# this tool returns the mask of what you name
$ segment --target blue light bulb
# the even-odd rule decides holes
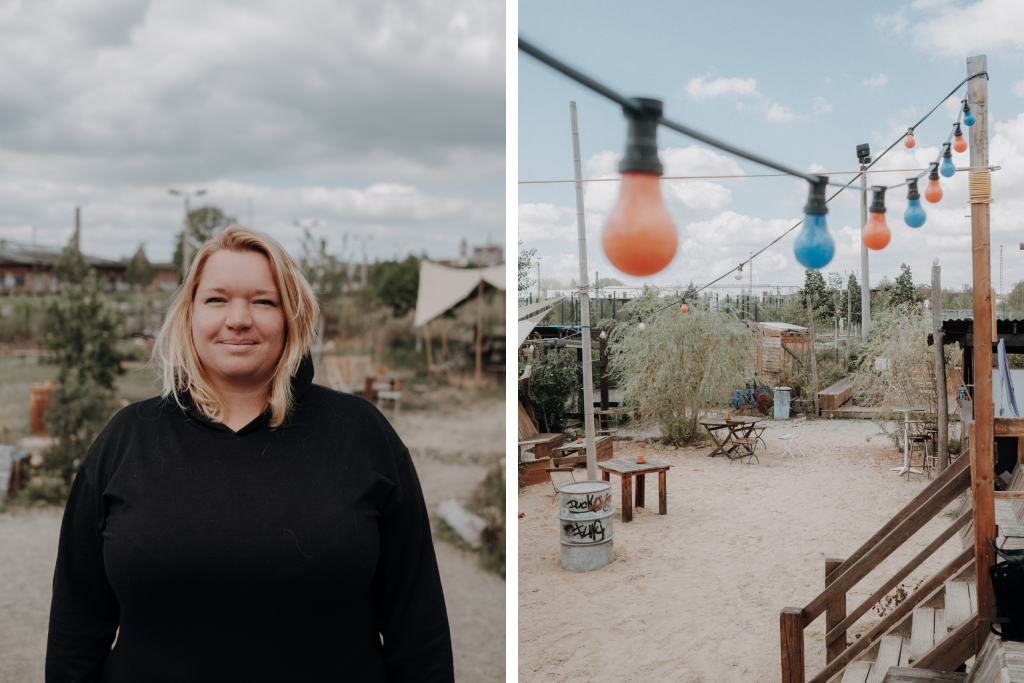
[[[963,112],[963,122],[968,126],[973,126],[975,122],[975,118],[969,107],[965,101]]]
[[[827,265],[832,260],[835,250],[834,242],[827,228],[825,215],[806,214],[804,225],[794,244],[794,252],[798,262],[806,268],[813,269],[819,269]]]
[[[945,156],[939,168],[940,174],[945,177],[952,177],[956,172],[955,166],[950,156]]]
[[[926,222],[926,214],[921,205],[920,199],[910,199],[904,217],[906,224],[912,228],[920,228]]]

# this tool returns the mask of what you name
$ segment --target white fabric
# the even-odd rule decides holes
[[[506,289],[504,264],[487,268],[468,269],[447,267],[423,259],[420,265],[419,288],[414,320],[414,327],[419,327],[436,318],[474,293],[479,283],[483,281],[502,291]]]
[[[529,314],[547,307],[550,307],[564,299],[566,297],[558,297],[558,298],[542,301],[525,306],[518,307],[518,317],[520,319]]]
[[[540,323],[550,310],[546,310],[529,319],[518,322],[518,339],[517,348],[521,347],[536,325]]]

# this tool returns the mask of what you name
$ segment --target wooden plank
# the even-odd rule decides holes
[[[935,610],[930,607],[920,607],[913,610],[912,628],[909,660],[912,664],[934,645],[935,639]]]
[[[946,671],[950,671],[957,668],[974,654],[975,641],[977,628],[977,619],[972,617],[952,631],[930,650],[923,655],[914,665],[917,669],[936,669]]]
[[[971,617],[972,613],[968,583],[960,581],[948,581],[946,585],[945,602],[947,628],[954,629]]]
[[[995,436],[1016,437],[1024,437],[1024,418],[994,417],[993,431]]]
[[[904,642],[901,637],[893,635],[887,635],[882,637],[877,657],[870,676],[867,680],[867,683],[880,683],[887,673],[890,667],[895,667],[899,665],[900,657]]]
[[[966,673],[927,670],[900,666],[891,668],[883,679],[881,683],[963,683],[967,677]]]
[[[780,612],[780,631],[782,675],[782,683],[804,683],[804,640],[803,609],[794,607],[787,607]]]
[[[998,501],[1011,501],[1024,500],[1024,491],[1006,491],[994,491],[994,498],[998,506]]]
[[[659,491],[659,515],[667,515],[667,471],[662,471],[658,473]]]
[[[846,670],[842,679],[842,683],[866,683],[872,671],[872,663],[861,660],[851,664]]]
[[[830,632],[846,618],[847,602],[847,597],[845,593],[836,596],[826,607],[826,633]],[[846,631],[836,634],[835,640],[826,643],[826,662],[833,660],[848,647]],[[835,571],[842,566],[844,560],[840,558],[825,558],[825,583],[826,587],[840,575]]]

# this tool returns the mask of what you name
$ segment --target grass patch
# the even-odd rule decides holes
[[[436,519],[434,525],[434,537],[468,552],[478,553],[481,568],[486,571],[500,575],[502,579],[506,579],[506,545],[504,529],[505,487],[499,464],[494,464],[490,469],[485,479],[474,492],[466,506],[467,510],[485,519],[489,524],[482,534],[482,546],[475,550],[448,524],[441,518]]]

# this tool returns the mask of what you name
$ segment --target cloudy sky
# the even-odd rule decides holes
[[[505,6],[496,0],[309,0],[286,2],[282,0],[0,0],[0,237],[30,243],[34,225],[38,244],[64,245],[73,227],[74,206],[82,206],[83,251],[112,258],[130,255],[143,241],[151,260],[168,260],[183,217],[182,199],[168,195],[168,188],[208,192],[192,204],[211,203],[296,249],[301,232],[294,221],[312,224],[333,253],[360,252],[364,241],[370,259],[424,252],[436,258],[455,255],[464,236],[470,244],[504,240]]]
[[[966,56],[988,54],[991,163],[1003,167],[993,177],[992,225],[993,281],[998,287],[998,245],[1004,245],[1004,290],[1024,277],[1024,193],[1024,4],[1013,0],[866,0],[856,3],[798,1],[689,3],[593,1],[584,12],[576,5],[523,0],[519,4],[520,35],[628,95],[662,98],[666,117],[806,171],[846,171],[856,169],[855,145],[867,142],[877,154],[938,103],[966,76]],[[673,263],[662,273],[642,280],[616,273],[600,249],[600,229],[618,195],[617,183],[592,183],[584,186],[590,269],[635,284],[645,280],[664,285],[708,282],[760,249],[800,219],[808,191],[805,181],[786,178],[662,181],[662,191],[680,234],[680,248]],[[616,177],[626,129],[620,108],[521,53],[519,57],[519,180],[570,179],[573,173],[568,101],[577,101],[584,177]],[[926,204],[928,219],[923,228],[911,231],[903,221],[907,190],[894,190],[887,198],[887,219],[894,238],[885,250],[871,253],[870,282],[897,275],[902,262],[909,264],[918,282],[929,281],[932,258],[940,257],[945,285],[956,286],[970,281],[970,227],[966,172],[942,181],[946,197],[937,205]],[[579,277],[573,184],[519,186],[519,233],[525,247],[539,249],[542,277]],[[772,172],[702,145],[662,128],[658,142],[666,175],[712,175]],[[896,147],[875,168],[924,168],[947,138],[966,85],[917,130],[917,148]],[[850,191],[829,204],[828,223],[836,243],[836,255],[825,271],[849,272],[860,268],[859,197]],[[795,231],[754,262],[759,284],[800,285],[805,277],[792,252]],[[897,184],[912,174],[901,172],[872,175],[869,184]],[[970,165],[966,153],[953,155],[958,166]]]

